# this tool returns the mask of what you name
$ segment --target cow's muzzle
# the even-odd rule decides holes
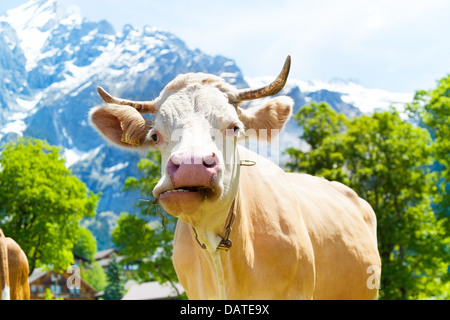
[[[183,151],[172,154],[167,164],[167,174],[169,175],[173,188],[165,191],[161,193],[160,198],[166,198],[170,196],[186,196],[196,194],[202,199],[214,200],[216,197],[218,182],[220,174],[220,161],[216,153],[207,151],[202,148],[191,147]]]

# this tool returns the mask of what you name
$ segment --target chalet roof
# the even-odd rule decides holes
[[[75,262],[76,260],[80,260],[84,262],[90,262],[90,260],[86,258],[85,257],[75,253],[73,253],[74,258]]]
[[[32,283],[45,275],[49,272],[51,271],[47,270],[43,269],[45,268],[37,268],[35,269],[34,269],[32,274],[30,275],[28,279],[29,283]]]
[[[95,255],[95,260],[99,260],[107,258],[113,253],[117,253],[117,250],[115,249],[105,249],[107,250],[98,251]]]
[[[166,299],[177,295],[176,291],[168,284],[161,284],[156,281],[151,282],[146,282],[141,284],[133,283],[130,288],[121,300],[149,300]],[[185,292],[183,288],[180,284],[176,284],[177,289],[180,293]],[[128,282],[126,286],[131,286]]]

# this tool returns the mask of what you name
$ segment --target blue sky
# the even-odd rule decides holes
[[[334,1],[330,0],[303,1],[295,0],[230,0],[224,1],[188,0],[169,0],[161,1],[138,0],[60,0],[64,10],[78,10],[91,21],[108,20],[119,32],[126,23],[138,28],[147,25],[168,30],[182,39],[192,48],[198,48],[209,54],[220,54],[235,60],[246,76],[274,75],[278,73],[287,54],[292,56],[291,77],[303,80],[329,80],[335,78],[358,80],[363,86],[398,92],[413,92],[418,89],[430,89],[436,86],[436,81],[450,73],[450,1],[446,0],[367,0],[363,1],[351,0]],[[27,0],[0,0],[0,13],[23,4]]]

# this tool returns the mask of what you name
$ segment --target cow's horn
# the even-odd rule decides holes
[[[291,62],[291,57],[287,55],[283,68],[281,72],[275,80],[270,84],[264,87],[257,89],[246,89],[239,91],[239,96],[240,101],[252,100],[269,96],[273,96],[283,89],[286,83],[289,74]]]
[[[132,107],[136,109],[138,112],[143,113],[154,113],[155,110],[153,101],[135,101],[118,98],[111,95],[107,92],[101,87],[100,86],[96,89],[104,101],[107,103],[122,105],[127,105]]]

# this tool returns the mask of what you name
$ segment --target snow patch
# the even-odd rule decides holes
[[[306,93],[316,92],[321,90],[325,90],[342,94],[341,99],[345,102],[354,106],[364,113],[372,113],[377,110],[387,110],[391,105],[396,107],[400,111],[406,103],[411,102],[415,94],[411,93],[399,93],[391,92],[379,89],[374,89],[366,88],[354,81],[336,80],[327,81],[319,80],[306,81],[294,79],[288,79],[287,84],[280,94],[285,94],[290,91],[295,87],[299,87],[301,92]],[[246,82],[252,87],[259,87],[267,85],[273,81],[273,77],[265,76],[259,77],[245,78]],[[311,100],[306,96],[305,100],[308,104]]]
[[[52,27],[56,25],[57,21],[60,16],[58,3],[56,0],[42,1],[32,0],[16,8],[7,11],[7,15],[0,18],[1,21],[5,21],[11,25],[16,31],[21,44],[21,47],[27,60],[26,69],[28,71],[34,68],[37,64],[42,49],[51,32]]]
[[[79,93],[87,88],[92,85],[92,81],[89,81],[87,82],[81,86],[75,91],[70,94],[70,96],[74,97],[78,95]]]
[[[0,132],[3,134],[11,133],[15,133],[22,137],[25,130],[27,126],[23,120],[16,120],[6,124],[1,130]]]
[[[42,92],[40,92],[31,100],[27,100],[19,98],[16,99],[16,102],[20,108],[24,111],[29,111],[35,108],[37,104],[38,104],[42,97]]]
[[[85,152],[81,151],[76,148],[67,149],[69,148],[64,149],[62,156],[65,160],[65,164],[67,168],[69,168],[76,163],[80,161],[83,161],[94,157],[98,154],[102,147],[102,146],[99,147],[94,149],[87,152]]]
[[[302,92],[316,92],[321,90],[325,90],[333,92],[337,92],[342,94],[341,99],[345,102],[351,104],[359,109],[364,113],[372,113],[376,110],[387,110],[392,105],[398,108],[402,108],[404,104],[412,101],[414,94],[410,93],[399,93],[391,92],[379,89],[374,89],[366,88],[359,84],[352,81],[335,80],[331,81],[314,80],[310,81],[302,81],[293,79],[295,80],[288,80],[288,84],[293,84],[299,87]]]
[[[106,168],[104,169],[105,173],[111,173],[122,170],[123,169],[129,166],[129,162],[124,162],[126,163],[120,163],[116,165],[109,168]]]

